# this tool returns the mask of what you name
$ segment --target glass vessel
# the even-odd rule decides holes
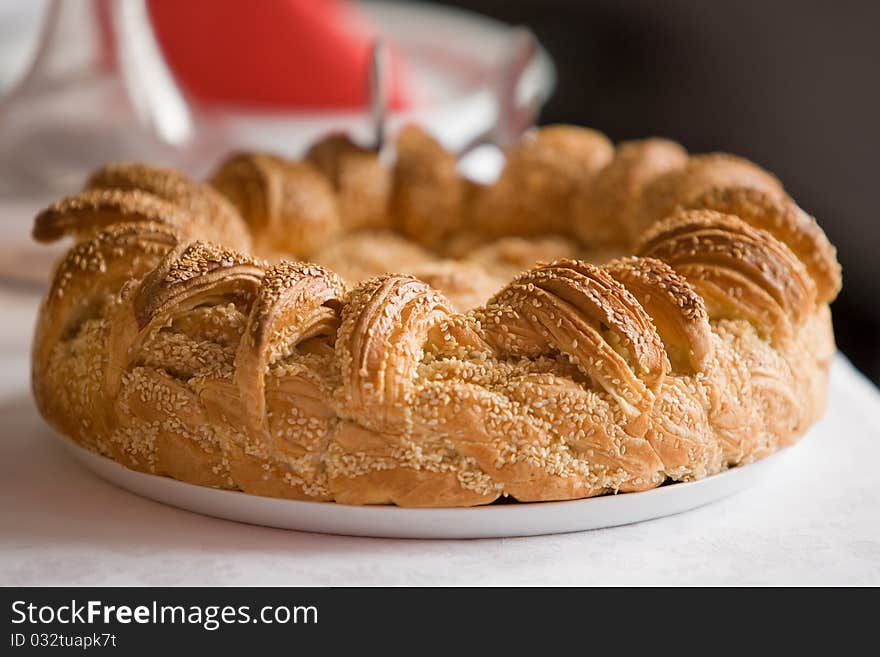
[[[51,198],[78,190],[89,171],[109,161],[141,159],[193,170],[206,155],[201,154],[190,108],[169,72],[152,32],[145,1],[53,0],[49,7],[36,56],[21,82],[0,101],[0,195],[35,198]]]

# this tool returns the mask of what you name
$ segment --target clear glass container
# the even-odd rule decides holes
[[[146,5],[143,0],[107,2],[100,0],[54,0],[49,6],[36,56],[22,80],[0,103],[0,196],[48,198],[77,190],[89,171],[109,161],[140,159],[189,168],[205,156],[200,151],[191,110],[170,74],[151,31]]]

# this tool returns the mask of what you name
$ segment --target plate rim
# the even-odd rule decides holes
[[[639,492],[610,494],[578,499],[460,507],[400,507],[392,505],[355,505],[260,496],[244,492],[202,486],[160,475],[136,471],[85,447],[51,427],[50,434],[89,472],[118,488],[161,504],[205,516],[280,529],[341,535],[395,538],[496,538],[566,533],[618,526],[683,513],[733,495],[758,483],[791,449],[783,448],[754,462],[694,481],[678,482]],[[234,507],[252,507],[246,515],[233,509],[217,511],[224,501]],[[276,514],[291,514],[291,522],[278,523]],[[617,517],[607,518],[608,513],[621,511]],[[157,495],[145,490],[159,486]],[[450,523],[444,526],[433,526],[432,522]],[[598,521],[593,516],[607,517]]]

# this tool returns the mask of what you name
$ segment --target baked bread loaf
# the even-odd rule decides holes
[[[411,506],[484,505],[506,495],[520,501],[558,500],[649,489],[668,481],[694,480],[752,461],[796,441],[822,413],[834,344],[828,305],[841,288],[836,252],[814,220],[788,197],[777,179],[750,162],[724,154],[690,156],[677,144],[653,138],[614,146],[598,132],[567,126],[538,129],[513,149],[497,182],[482,186],[459,177],[455,158],[417,127],[400,132],[394,165],[338,136],[314,146],[300,163],[265,154],[239,153],[224,161],[205,184],[176,172],[139,164],[114,164],[94,173],[80,195],[59,201],[37,215],[33,235],[42,242],[70,235],[76,242],[58,264],[39,316],[33,347],[33,390],[40,412],[60,433],[128,467],[201,485],[294,499]]]

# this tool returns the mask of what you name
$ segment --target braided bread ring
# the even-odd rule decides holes
[[[112,165],[95,172],[83,193],[52,205],[35,220],[34,236],[47,242],[70,234],[76,242],[57,267],[35,329],[32,387],[41,413],[64,434],[128,467],[203,485],[292,499],[414,506],[468,506],[507,496],[523,501],[566,499],[649,489],[667,481],[694,480],[762,457],[797,440],[822,412],[834,345],[828,305],[841,287],[835,252],[817,223],[788,198],[778,180],[753,164],[726,154],[690,157],[677,145],[660,139],[626,143],[615,149],[597,132],[559,125],[536,132],[513,150],[498,182],[482,187],[458,177],[454,157],[414,126],[400,134],[399,160],[390,167],[342,137],[330,138],[312,148],[305,164],[263,154],[238,154],[220,165],[209,186],[149,165]],[[278,254],[321,260],[325,253],[349,272],[380,272],[347,281],[317,264],[278,260]],[[610,245],[635,254],[595,266],[572,251]],[[386,272],[404,266],[417,276]],[[395,229],[404,236],[363,231]],[[549,252],[552,261],[529,266]],[[512,262],[522,271],[510,281]]]

